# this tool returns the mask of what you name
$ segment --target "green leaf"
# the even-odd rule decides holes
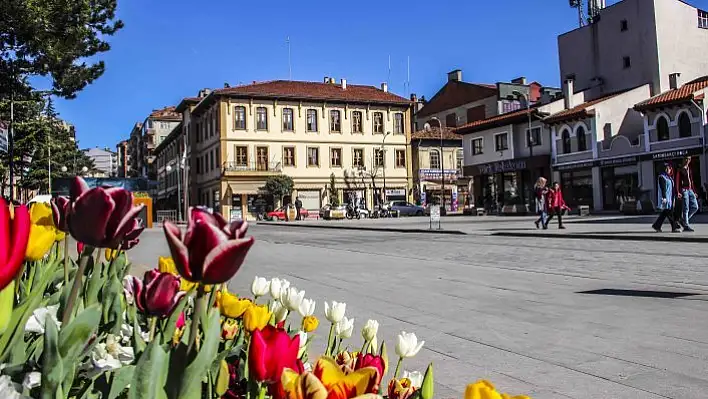
[[[434,384],[433,369],[433,365],[434,364],[430,363],[425,373],[423,381],[420,392],[421,399],[433,399],[434,395]]]
[[[12,280],[9,285],[4,288],[0,293],[0,335],[4,334],[8,327],[10,323],[11,317],[13,312],[14,304],[15,280]]]
[[[110,379],[110,390],[107,396],[107,399],[115,399],[119,397],[128,386],[132,380],[135,374],[136,366],[132,365],[127,365],[129,366],[124,366],[117,370],[111,373],[112,375]]]
[[[141,356],[136,366],[130,386],[128,399],[166,399],[165,385],[168,369],[169,357],[159,344],[158,340],[153,340]]]
[[[85,283],[84,305],[89,306],[96,303],[99,301],[99,294],[101,289],[105,283],[105,279],[102,272],[103,265],[100,263],[94,263],[94,258],[90,257],[86,268],[90,271],[90,275]]]
[[[59,346],[61,355],[64,360],[72,364],[77,360],[76,358],[82,350],[91,336],[95,333],[100,321],[100,309],[96,306],[92,306],[84,310],[80,313],[67,325],[62,327],[59,337]]]
[[[141,353],[146,349],[146,343],[140,334],[141,329],[138,320],[135,306],[134,305],[130,307],[131,316],[133,323],[133,345],[135,353],[136,358],[141,356]]]
[[[41,388],[41,395],[42,399],[62,398],[61,392],[62,390],[61,385],[64,376],[63,363],[60,353],[58,340],[58,334],[56,324],[50,320],[45,325],[43,360]]]
[[[205,338],[197,355],[185,370],[181,382],[178,397],[186,399],[190,398],[200,398],[202,382],[217,353],[220,340],[220,316],[219,312],[211,312],[207,326],[204,332]]]
[[[165,327],[163,331],[163,344],[170,342],[173,338],[174,333],[176,329],[176,323],[188,302],[186,294],[175,307],[172,313],[166,323]]]

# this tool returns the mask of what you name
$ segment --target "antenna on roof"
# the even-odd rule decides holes
[[[292,81],[292,77],[291,58],[291,47],[290,40],[289,36],[287,36],[286,41],[288,48],[288,62],[289,76],[289,80]]]
[[[388,73],[387,82],[390,82],[391,68],[391,57],[389,54],[388,59]]]
[[[576,8],[578,13],[578,22],[580,27],[582,27],[585,25],[585,21],[583,13],[583,9],[582,0],[569,0],[569,4],[571,8]]]
[[[410,95],[410,56],[407,56],[407,76],[404,92],[408,98]]]

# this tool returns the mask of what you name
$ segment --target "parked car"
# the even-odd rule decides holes
[[[442,206],[440,206],[440,216],[446,216],[446,208]],[[431,204],[428,204],[425,209],[425,215],[428,216],[430,215],[430,210]]]
[[[287,211],[286,207],[281,207],[271,212],[267,213],[267,217],[269,220],[278,221],[283,221],[287,219],[286,215]],[[309,216],[309,212],[305,208],[301,209],[301,216],[302,218],[306,218]]]
[[[390,210],[397,212],[399,216],[424,216],[425,210],[423,207],[415,205],[405,201],[390,201]]]

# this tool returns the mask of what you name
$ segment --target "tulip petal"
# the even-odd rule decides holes
[[[240,268],[243,263],[248,252],[254,242],[254,238],[250,237],[244,239],[230,240],[226,241],[210,251],[204,260],[202,281],[206,284],[217,284],[225,282],[232,278]]]
[[[96,247],[103,247],[107,238],[106,231],[106,227],[115,208],[115,204],[109,195],[101,188],[96,188],[88,191],[82,194],[73,205],[69,226],[72,236],[77,240],[89,245]]]
[[[168,245],[170,249],[171,255],[178,273],[184,278],[193,282],[193,274],[189,266],[189,253],[181,239],[181,230],[175,225],[168,221],[166,221],[163,226],[164,231]]]
[[[0,267],[0,290],[4,288],[9,284],[11,280],[15,278],[22,266],[29,238],[29,233],[31,224],[28,211],[26,206],[22,205],[14,209],[14,216],[12,220],[11,227],[10,245],[11,251],[3,267]]]
[[[111,238],[117,241],[116,245],[119,245],[128,233],[132,231],[134,227],[134,221],[137,217],[142,211],[145,206],[143,203],[139,205],[131,208],[122,216],[122,218],[118,224],[116,230],[108,230]],[[120,213],[114,212],[114,217],[120,217]]]
[[[243,238],[246,234],[249,226],[247,222],[243,220],[235,220],[229,225],[228,229],[232,238]]]
[[[283,373],[281,380],[282,385],[286,394],[286,399],[328,399],[328,394],[327,390],[318,378],[311,373],[297,374],[294,370],[286,369]]]
[[[11,235],[11,231],[10,227],[11,223],[11,218],[8,204],[0,196],[0,265],[4,265],[8,260],[11,249],[10,245]]]
[[[146,308],[143,295],[143,282],[136,277],[132,276],[132,284],[129,286],[132,288],[133,292],[132,292],[136,306],[141,312],[145,312]]]
[[[262,331],[256,328],[253,332],[249,346],[248,362],[250,375],[257,381],[265,381],[267,374],[267,369],[266,360],[268,355],[267,353],[268,349],[266,339],[263,335]]]
[[[56,231],[53,227],[43,226],[45,225],[32,224],[30,227],[30,232],[29,241],[26,249],[25,258],[31,261],[36,261],[42,259],[51,248],[54,243],[56,236]]]
[[[176,304],[175,299],[179,300],[178,296],[180,287],[179,278],[169,273],[161,273],[157,272],[158,275],[148,283],[146,273],[146,283],[145,292],[149,313],[156,316],[166,316],[170,314]]]
[[[377,378],[378,372],[375,368],[366,367],[351,373],[330,389],[328,399],[344,399],[355,398],[368,393],[367,390]]]
[[[322,357],[317,361],[313,370],[314,375],[321,380],[323,384],[329,391],[346,376],[344,373],[333,359],[324,357]]]
[[[70,201],[73,202],[77,200],[80,196],[90,190],[87,184],[83,178],[76,176],[72,181],[70,187]]]

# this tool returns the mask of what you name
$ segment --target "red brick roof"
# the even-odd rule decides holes
[[[708,87],[708,76],[706,76],[695,80],[685,84],[679,88],[667,91],[635,105],[634,109],[638,111],[653,109],[664,106],[685,102],[696,99],[699,99],[695,95],[698,91]]]
[[[434,114],[472,102],[497,95],[497,86],[495,85],[472,83],[457,81],[448,81],[417,113],[418,118]]]
[[[422,130],[412,133],[411,138],[413,140],[427,139],[440,140],[440,131],[438,127],[433,127],[429,130]],[[461,141],[462,139],[459,135],[455,134],[454,129],[452,128],[442,127],[443,140],[452,140]]]
[[[527,120],[528,117],[527,108],[518,110],[490,117],[490,118],[474,121],[461,126],[455,129],[456,134],[461,135],[505,125],[507,125]],[[539,118],[538,110],[534,107],[531,107],[531,113],[532,117]]]
[[[563,110],[544,119],[544,123],[548,124],[552,124],[575,119],[585,118],[594,114],[594,110],[588,110],[589,107],[609,99],[626,92],[627,90],[622,91],[609,94],[590,101],[585,102],[569,109]]]
[[[181,121],[182,119],[181,114],[177,113],[174,106],[169,106],[162,109],[153,110],[149,116],[150,119],[158,120],[162,120]]]

